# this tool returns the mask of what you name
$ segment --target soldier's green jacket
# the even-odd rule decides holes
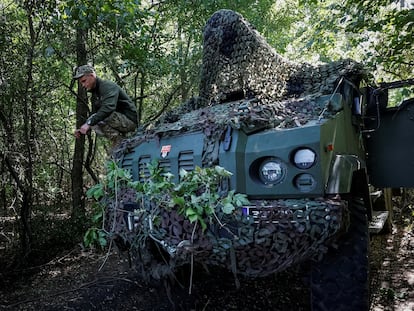
[[[97,78],[95,88],[91,90],[92,113],[94,114],[88,119],[91,126],[95,125],[99,122],[104,120],[116,111],[123,114],[136,124],[137,124],[137,113],[136,108],[131,99],[122,88],[113,82]]]

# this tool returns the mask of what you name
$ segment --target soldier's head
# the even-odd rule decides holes
[[[90,65],[84,65],[77,67],[74,73],[73,78],[73,79],[78,80],[79,80],[80,84],[88,91],[94,88],[96,84],[96,73],[94,68]]]

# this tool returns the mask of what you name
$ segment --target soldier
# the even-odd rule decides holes
[[[136,131],[138,121],[136,108],[132,101],[125,91],[119,87],[116,83],[100,79],[96,74],[95,69],[89,65],[78,66],[72,78],[78,80],[82,86],[90,93],[91,91],[92,113],[83,125],[78,129],[76,129],[74,134],[77,139],[81,134],[86,135],[92,128],[98,135],[102,135],[111,140],[113,149],[124,137],[127,133]]]

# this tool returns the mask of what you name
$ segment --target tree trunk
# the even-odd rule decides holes
[[[85,143],[85,136],[81,134],[81,137],[75,141],[75,147],[73,161],[72,174],[72,219],[76,220],[84,217],[85,211],[85,204],[83,184],[83,167]],[[76,110],[76,128],[78,128],[84,123],[87,118],[89,109],[88,108],[86,91],[82,88],[78,87]],[[86,64],[87,60],[86,41],[87,30],[78,29],[77,32],[76,42],[77,50],[77,63],[80,65]]]
[[[2,207],[2,214],[6,215],[7,209],[7,202],[6,189],[7,183],[5,179],[7,178],[5,165],[3,161],[1,161],[0,164],[1,166],[0,171],[0,175],[2,179],[0,193],[0,200]]]
[[[38,34],[35,28],[33,20],[34,10],[32,3],[27,3],[25,8],[27,13],[29,34],[30,34],[30,45],[27,52],[26,79],[25,89],[23,93],[24,95],[22,99],[23,103],[23,140],[24,144],[23,153],[26,160],[23,165],[24,177],[17,177],[16,181],[22,194],[22,202],[20,211],[21,231],[20,240],[22,248],[22,258],[24,262],[31,253],[32,242],[33,238],[31,226],[31,217],[33,205],[33,180],[34,160],[36,147],[35,143],[36,131],[36,122],[37,100],[33,85],[33,67],[35,50],[38,38]]]

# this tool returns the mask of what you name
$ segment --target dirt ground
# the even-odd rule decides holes
[[[184,269],[175,280],[147,283],[139,279],[129,267],[127,258],[114,252],[108,253],[101,253],[83,250],[78,246],[44,265],[28,271],[3,271],[0,280],[0,310],[170,310],[292,310],[309,310],[309,293],[306,286],[306,279],[301,279],[299,271],[294,270],[279,275],[258,280],[240,279],[240,288],[236,289],[234,277],[222,271],[212,271],[208,273],[203,269],[197,269],[190,284],[189,272]],[[400,208],[395,206],[393,233],[373,236],[371,246],[371,311],[414,311],[414,236],[411,211],[408,207]]]
[[[414,311],[414,237],[413,216],[412,212],[405,207],[401,210],[395,207],[393,233],[385,235],[377,235],[373,236],[371,246],[371,311]]]

